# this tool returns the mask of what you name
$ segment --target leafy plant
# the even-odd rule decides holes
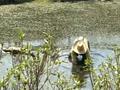
[[[57,58],[54,58],[55,61],[58,58],[55,55],[56,55],[60,52],[59,51],[57,48],[53,48],[53,44],[51,43],[53,43],[50,36],[46,34],[44,34],[48,36],[47,37],[44,41],[45,41],[44,45],[42,47],[38,48],[34,51],[34,57],[28,53],[32,51],[31,45],[23,46],[21,50],[21,52],[25,52],[22,54],[21,53],[17,56],[16,54],[15,59],[17,63],[14,63],[13,61],[13,68],[10,69],[8,73],[0,82],[0,87],[1,89],[5,89],[14,88],[16,90],[20,90],[22,89],[27,90],[25,89],[30,90],[38,90],[40,88],[44,88],[43,87],[44,84],[40,86],[39,86],[42,82],[46,83],[46,82],[49,78],[50,74],[50,70],[52,70],[49,68],[53,68],[53,63],[51,62],[53,58],[50,58],[53,56]],[[24,35],[24,33],[22,32],[20,32],[19,35],[21,41],[23,41]],[[45,82],[40,80],[43,78],[42,77],[46,76],[47,75]],[[55,52],[56,54],[54,54]],[[57,50],[57,53],[56,52]]]
[[[107,62],[102,63],[99,68],[98,70],[92,70],[93,87],[94,90],[101,90],[99,89],[106,90],[119,90],[120,88],[120,66],[119,68],[120,64],[120,49],[118,48],[114,50],[115,54],[115,57],[113,58],[109,57],[107,61]]]

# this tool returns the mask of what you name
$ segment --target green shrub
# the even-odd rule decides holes
[[[36,56],[32,57],[29,53],[33,50],[32,49],[31,45],[28,44],[27,46],[23,46],[23,44],[22,47],[21,52],[26,52],[15,56],[14,55],[15,59],[12,60],[13,68],[11,68],[8,72],[8,73],[0,82],[0,89],[4,89],[9,90],[11,87],[11,89],[20,90],[24,89],[24,90],[28,89],[26,90],[38,90],[38,89],[43,87],[44,85],[44,84],[39,87],[40,82],[41,84],[41,77],[43,76],[47,77],[46,78],[45,82],[43,80],[42,82],[47,83],[46,82],[47,79],[48,81],[51,73],[51,70],[48,69],[52,68],[52,66],[54,62],[50,62],[54,59],[55,61],[57,59],[56,55],[58,55],[59,49],[58,50],[55,46],[54,48],[52,37],[51,36],[46,34],[47,33],[44,33],[46,38],[44,41],[45,41],[44,45],[43,45],[35,50],[34,51],[34,55]],[[24,37],[24,33],[22,32],[19,33],[21,44],[23,43],[22,42]],[[53,57],[54,55],[54,58]]]
[[[120,88],[120,49],[118,48],[114,51],[115,53],[115,57],[113,58],[108,58],[107,62],[103,63],[102,64],[99,68],[99,70],[93,70],[92,76],[93,80],[93,86],[94,90],[119,90]]]

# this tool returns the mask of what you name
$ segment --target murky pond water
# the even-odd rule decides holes
[[[93,67],[97,69],[100,64],[106,60],[108,56],[112,56],[113,58],[114,54],[114,51],[112,50],[113,46],[118,45],[120,45],[120,42],[117,41],[120,41],[120,40],[119,36],[115,36],[107,38],[108,37],[99,37],[89,36],[87,37],[90,42],[91,49],[90,52],[92,59],[93,63]],[[68,60],[67,56],[69,53],[70,48],[72,44],[72,41],[77,37],[69,37],[58,41],[57,44],[60,48],[62,48],[60,60],[62,60],[68,63],[64,63],[60,65],[59,70],[59,71],[64,72],[64,74],[68,76],[72,75],[72,69],[73,69],[72,65]],[[12,68],[12,57],[10,55],[6,54],[7,55],[3,55],[1,59],[0,68],[0,80],[7,72],[7,68],[8,70],[11,66]],[[92,89],[91,83],[90,80],[89,74],[83,74],[82,72],[82,76],[86,83],[82,89],[85,90],[90,90],[90,88]],[[32,44],[34,46],[38,46],[42,43],[41,40],[36,40],[32,41],[27,41],[28,42]],[[26,40],[25,42],[26,44]]]

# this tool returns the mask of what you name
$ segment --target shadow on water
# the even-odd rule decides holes
[[[78,87],[82,88],[80,87],[85,87],[85,83],[86,83],[85,79],[87,79],[89,74],[89,70],[88,72],[85,68],[81,68],[81,66],[76,65],[72,65],[72,70],[71,70],[73,77],[75,80],[80,82],[80,86]]]

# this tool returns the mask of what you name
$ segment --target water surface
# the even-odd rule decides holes
[[[87,37],[90,42],[91,49],[90,50],[90,54],[92,58],[93,63],[93,67],[96,69],[98,69],[99,65],[106,60],[108,56],[114,57],[113,46],[116,45],[114,44],[119,45],[118,40],[119,40],[118,36],[115,40],[113,40],[109,38],[102,37],[98,37],[94,38],[92,35],[91,37]],[[61,55],[60,60],[62,60],[66,62],[67,63],[62,63],[59,67],[58,71],[63,72],[67,78],[71,78],[70,77],[72,74],[72,68],[73,70],[72,64],[68,61],[68,57],[67,59],[73,40],[77,37],[67,37],[69,38],[65,38],[61,40],[58,41],[60,42],[57,42],[58,47],[62,48],[61,52],[60,53],[60,57]],[[6,74],[8,69],[11,67],[12,67],[12,57],[8,54],[4,55],[1,59],[2,63],[0,65],[0,79]],[[90,81],[90,77],[88,73],[82,73],[78,75],[81,77],[82,77],[82,79],[86,82],[81,89],[86,90],[90,90],[90,88],[92,89],[91,83]],[[35,40],[33,41],[25,41],[24,44],[30,43],[31,44],[34,46],[38,46],[44,43],[40,40]]]

